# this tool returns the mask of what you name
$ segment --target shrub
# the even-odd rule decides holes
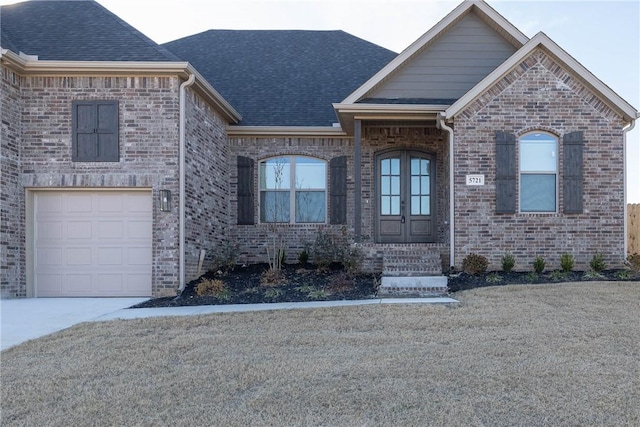
[[[282,270],[270,268],[261,274],[260,281],[261,285],[271,287],[282,285],[286,283],[286,279],[284,274],[283,274]]]
[[[533,267],[534,271],[536,274],[540,274],[544,271],[546,264],[546,262],[543,257],[539,256],[537,256],[534,261],[533,263]]]
[[[218,251],[214,254],[212,264],[212,271],[218,271],[227,272],[232,271],[235,267],[237,263],[239,248],[239,244],[234,244],[228,241],[220,247]]]
[[[306,249],[304,249],[299,253],[298,258],[299,263],[304,264],[308,263],[309,255]]]
[[[325,268],[338,259],[338,250],[333,238],[326,232],[320,229],[312,246],[312,254],[315,264],[320,268]]]
[[[501,260],[502,264],[502,270],[505,272],[511,272],[513,268],[515,265],[515,257],[510,253],[506,253],[502,258]]]
[[[216,279],[203,279],[196,287],[196,294],[199,296],[218,296],[222,294],[226,291],[225,284],[222,280]]]
[[[620,270],[615,273],[615,277],[620,280],[627,280],[631,279],[633,275],[631,271],[629,270]]]
[[[360,244],[354,243],[345,248],[344,252],[342,256],[342,263],[346,270],[351,274],[356,274],[361,271],[362,265],[364,258],[364,253]]]
[[[471,253],[463,259],[462,267],[463,271],[469,274],[478,274],[486,272],[488,266],[488,262],[487,258],[479,254]]]
[[[600,273],[593,270],[584,273],[582,279],[585,280],[601,280],[606,278],[601,274]]]
[[[327,285],[327,289],[332,293],[345,292],[353,287],[353,280],[351,276],[346,272],[341,271],[333,275],[332,276]]]
[[[640,255],[639,253],[636,253],[628,255],[627,260],[632,270],[636,272],[640,272]]]
[[[562,271],[566,273],[572,271],[574,267],[574,263],[575,264],[573,255],[568,253],[565,253],[561,255],[560,259],[560,263]]]
[[[606,269],[606,264],[604,261],[604,257],[602,253],[596,252],[592,258],[590,262],[590,266],[593,271],[597,273],[598,273]]]
[[[553,271],[550,276],[553,281],[561,281],[566,280],[566,279],[568,275],[566,271]]]
[[[266,299],[268,299],[272,301],[276,300],[280,297],[282,296],[283,292],[282,290],[275,288],[271,288],[266,290],[265,294],[264,294]]]
[[[493,284],[498,283],[502,281],[502,278],[498,273],[494,272],[488,275],[486,279],[487,282]]]

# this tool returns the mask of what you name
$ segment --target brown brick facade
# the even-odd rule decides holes
[[[574,254],[577,268],[588,268],[588,262],[596,251],[602,252],[609,266],[621,265],[624,257],[623,150],[622,120],[574,77],[541,50],[535,50],[529,57],[491,88],[455,120],[455,159],[456,265],[460,267],[463,257],[472,252],[487,255],[493,268],[500,268],[500,257],[509,251],[517,258],[516,268],[529,269],[536,255],[546,258],[548,268],[559,268],[559,256],[565,252]],[[494,134],[496,130],[512,133],[518,137],[530,131],[541,130],[559,137],[559,165],[563,160],[562,136],[568,132],[583,131],[585,143],[584,147],[583,214],[563,214],[562,167],[559,168],[558,212],[551,214],[495,214],[495,151]],[[485,186],[465,186],[465,174],[485,174]]]

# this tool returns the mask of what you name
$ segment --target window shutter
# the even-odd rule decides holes
[[[254,225],[254,198],[253,189],[254,167],[254,163],[253,159],[241,156],[237,156],[237,173],[238,177],[237,194],[237,225]]]
[[[347,156],[340,156],[330,160],[330,207],[331,205],[330,220],[330,224],[346,224],[347,214],[347,208],[346,204],[347,198]]]
[[[118,101],[73,101],[72,106],[72,161],[81,162],[119,162],[119,120]]]
[[[496,213],[516,213],[516,157],[515,150],[516,140],[515,135],[501,131],[496,131],[495,135],[496,151]]]
[[[583,213],[583,132],[578,131],[563,135],[563,209],[564,213]]]

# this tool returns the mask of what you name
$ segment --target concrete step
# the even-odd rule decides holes
[[[447,276],[383,276],[381,279],[381,285],[378,291],[379,297],[427,297],[444,296],[448,294]]]

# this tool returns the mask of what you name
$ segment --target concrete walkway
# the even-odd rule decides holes
[[[28,298],[26,299],[6,299],[0,300],[1,323],[0,350],[4,350],[15,345],[65,329],[79,323],[94,321],[107,321],[117,319],[132,319],[165,316],[183,316],[219,313],[273,310],[333,307],[379,304],[404,304],[425,303],[430,304],[457,303],[457,300],[450,298],[436,298],[376,299],[348,301],[328,301],[293,303],[279,303],[193,306],[185,307],[130,309],[127,308],[148,299],[145,298]]]

